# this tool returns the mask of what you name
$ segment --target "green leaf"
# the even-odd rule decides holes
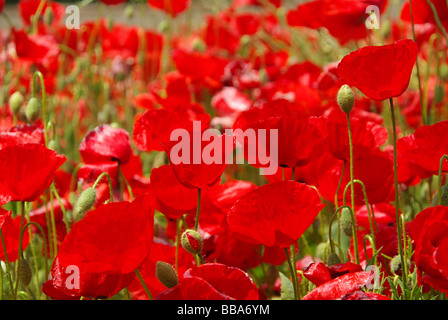
[[[294,290],[292,282],[284,274],[280,272],[279,275],[280,275],[281,283],[281,300],[294,300]]]

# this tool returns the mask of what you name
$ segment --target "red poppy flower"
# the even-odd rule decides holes
[[[399,139],[397,146],[398,151],[403,158],[413,164],[421,178],[427,178],[434,174],[438,174],[440,160],[444,154],[448,154],[448,141],[447,139],[448,121],[442,121],[433,125],[429,125],[420,127],[411,135]],[[444,172],[448,172],[448,163],[444,161],[442,169]]]
[[[369,46],[363,47],[345,56],[338,65],[337,73],[348,85],[356,87],[370,99],[380,101],[402,95],[408,87],[413,67],[417,58],[418,50],[416,43],[411,40],[407,39],[398,41],[393,44],[381,46]]]
[[[256,286],[248,275],[240,269],[226,266],[222,264],[214,263],[210,263],[194,267],[185,272],[179,284],[172,288],[167,290],[156,297],[159,300],[216,300],[258,300],[258,291]]]
[[[388,139],[388,133],[387,129],[376,123],[363,118],[351,117],[350,121],[352,137],[353,151],[353,156],[354,160],[365,157],[369,154],[378,150],[380,146],[384,145]],[[332,111],[327,114],[327,120],[326,125],[327,137],[326,141],[327,145],[327,150],[335,157],[341,160],[349,161],[350,152],[349,151],[349,142],[347,117],[340,110],[332,109]]]
[[[287,247],[296,242],[312,223],[320,211],[324,206],[321,202],[318,193],[310,187],[304,184],[292,181],[283,181],[264,185],[250,192],[238,200],[229,212],[227,219],[229,226],[229,230],[245,241],[256,244],[261,244],[272,247],[272,246]],[[249,224],[252,228],[246,228]]]
[[[215,133],[209,134],[209,141],[202,141],[200,135],[203,133],[199,130],[190,130],[188,132],[188,141],[183,141],[186,137],[180,137],[181,141],[172,141],[167,145],[165,149],[169,157],[171,165],[175,175],[179,181],[181,183],[188,188],[199,189],[203,189],[217,184],[220,180],[234,147],[234,138],[226,134],[219,135]],[[194,138],[198,135],[199,139]]]
[[[58,69],[58,57],[60,53],[59,45],[51,35],[42,35],[38,34],[28,35],[25,31],[19,30],[20,31],[13,30],[14,40],[17,56],[20,62],[27,64],[34,64],[42,71],[48,71],[54,74]]]
[[[325,125],[321,123],[325,119],[319,118],[309,118],[302,115],[290,104],[265,103],[261,108],[252,108],[247,111],[241,113],[234,123],[234,130],[240,129],[244,132],[249,129],[254,130],[258,142],[246,141],[245,135],[237,135],[236,140],[246,147],[244,151],[245,158],[249,160],[249,163],[257,167],[264,167],[264,164],[260,163],[259,157],[263,151],[266,156],[273,157],[267,152],[273,148],[278,149],[278,164],[282,167],[297,167],[304,166],[321,155],[323,151],[325,142],[323,134],[318,128]],[[260,134],[261,130],[266,130],[266,150],[261,150],[264,144],[259,142]],[[251,159],[254,155],[250,153],[251,144],[257,143],[257,149],[258,158],[252,160]],[[270,141],[271,130],[277,130],[278,138]],[[273,164],[268,163],[269,167]]]
[[[75,265],[71,265],[65,266],[60,263],[58,257],[55,257],[51,271],[52,279],[46,282],[43,287],[43,292],[48,296],[56,300],[78,300],[82,297],[94,299],[106,299],[116,294],[128,286],[134,280],[135,276],[134,272],[124,274],[118,273],[104,273],[91,271],[87,271],[80,269]]]
[[[142,265],[139,270],[153,297],[155,297],[162,292],[166,290],[166,287],[156,278],[156,264],[159,260],[174,266],[175,262],[176,248],[173,246],[161,240],[156,238],[153,244],[149,257]],[[195,264],[194,259],[191,254],[184,250],[178,250],[178,267],[177,272],[180,277],[190,268]],[[131,294],[133,299],[140,300],[147,300],[148,297],[139,280],[136,277],[135,279],[128,288]]]
[[[6,211],[0,207],[0,228],[2,232],[6,248],[6,252],[8,257],[8,262],[15,262],[18,258],[21,221],[22,218],[19,216],[13,219],[11,216],[11,212]],[[23,250],[25,250],[29,243],[29,233],[25,231],[23,239]],[[4,249],[2,244],[0,241],[0,260],[5,261]]]
[[[381,11],[385,8],[388,0],[364,0],[360,1],[354,0],[317,0],[298,5],[296,10],[288,11],[287,20],[290,26],[302,26],[315,29],[324,27],[336,38],[343,44],[352,39],[357,40],[367,37],[367,29],[365,23],[368,17],[366,10],[368,6],[373,5],[379,7]]]
[[[316,263],[309,264],[303,271],[303,275],[310,281],[317,286],[321,285],[336,278],[348,273],[353,273],[363,271],[361,266],[350,262],[338,264],[327,266],[320,262]]]
[[[20,0],[18,7],[21,18],[25,25],[31,25],[33,17],[37,11],[40,5],[41,1],[39,0]],[[46,1],[41,10],[41,16],[43,17],[46,11],[50,9],[53,15],[53,23],[58,24],[60,20],[64,17],[65,13],[65,7],[63,4],[53,1]],[[39,19],[40,24],[41,23],[42,19]]]
[[[412,0],[413,14],[413,19],[415,24],[421,24],[430,23],[436,25],[437,23],[434,15],[432,10],[430,6],[426,0]],[[448,22],[448,6],[446,1],[440,0],[431,0],[431,2],[434,6],[440,20],[445,27],[445,29]],[[410,6],[409,2],[404,2],[400,15],[400,19],[407,22],[411,22]]]
[[[52,294],[55,290],[70,296],[83,296],[95,298],[101,297],[107,298],[117,293],[131,283],[135,276],[134,271],[147,259],[152,245],[154,222],[151,195],[146,195],[138,198],[132,202],[116,202],[104,205],[90,212],[81,220],[75,224],[60,247],[52,268],[52,284],[46,285],[52,289],[47,294]]]
[[[340,299],[346,295],[351,293],[366,285],[373,275],[369,272],[360,271],[358,272],[345,274],[330,281],[324,283],[313,290],[303,297],[303,300],[335,300]]]
[[[437,206],[428,208],[419,213],[411,223],[410,235],[414,242],[415,248],[414,260],[420,273],[422,274],[421,281],[442,292],[448,292],[448,207],[444,206]]]
[[[4,204],[10,201],[34,201],[51,185],[55,171],[66,161],[66,157],[58,154],[42,145],[38,144],[26,144],[6,147],[0,150],[0,203]]]
[[[176,177],[171,166],[169,165],[164,165],[164,166],[151,170],[151,184],[156,200],[156,209],[171,219],[176,219],[189,212],[195,212],[197,205],[197,191],[186,187],[179,182]]]
[[[201,121],[201,130],[208,128],[210,120],[210,116],[205,112],[203,108],[196,104],[192,104],[187,106],[179,107],[172,109],[159,109],[149,110],[138,118],[134,123],[133,138],[134,143],[139,150],[144,151],[163,151],[165,147],[169,145],[172,132],[176,129],[182,129],[191,130],[193,127],[193,121]]]
[[[5,0],[0,0],[0,14],[2,12],[5,4]]]
[[[241,112],[249,110],[253,103],[243,92],[234,87],[224,87],[223,89],[214,95],[211,101],[212,106],[216,112],[216,116],[212,119],[211,123],[213,126],[220,125],[224,128],[232,128],[233,125],[236,118]]]
[[[121,164],[124,164],[128,162],[132,153],[129,134],[125,130],[118,128],[114,128],[108,125],[101,125],[88,133],[81,142],[79,150],[84,162],[89,163],[95,163],[113,161],[117,161]]]
[[[42,128],[34,125],[25,125],[21,126],[17,126],[11,128],[6,131],[0,132],[0,149],[9,146],[20,144],[44,144],[44,132]]]
[[[117,202],[106,204],[90,212],[81,220],[75,224],[61,245],[58,255],[60,267],[64,268],[70,265],[76,265],[82,271],[96,273],[119,273],[124,274],[133,272],[147,257],[150,251],[153,239],[153,219],[152,198],[149,194],[140,197],[132,202]]]
[[[190,51],[179,49],[174,51],[172,58],[179,72],[187,76],[191,77],[193,84],[206,86],[205,87],[213,89],[220,88],[222,84],[221,79],[223,77],[226,66],[229,62],[229,60],[221,57],[212,52],[204,52]],[[197,68],[198,64],[202,66],[201,68]]]
[[[162,10],[171,15],[174,17],[178,15],[180,13],[186,10],[190,4],[190,0],[148,0],[148,5],[149,5],[155,8]]]

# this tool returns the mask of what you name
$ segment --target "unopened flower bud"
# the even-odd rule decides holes
[[[43,20],[45,24],[50,25],[53,23],[54,19],[54,14],[52,8],[49,6],[48,6],[45,11]]]
[[[441,68],[440,69],[440,77],[442,81],[446,81],[448,78],[448,65],[446,64],[442,64]]]
[[[393,257],[389,264],[390,268],[390,269],[393,273],[397,273],[401,271],[402,269],[402,263],[401,256],[399,255],[397,255]],[[409,268],[409,261],[408,263],[407,262]]]
[[[341,214],[340,220],[341,226],[341,228],[344,234],[350,237],[353,235],[353,231],[352,226],[353,228],[353,223],[350,210],[346,208],[343,208]]]
[[[445,97],[445,92],[443,87],[439,85],[436,85],[435,89],[434,98],[435,103],[438,104],[442,103]]]
[[[26,287],[30,284],[32,277],[32,271],[29,262],[25,259],[21,259],[19,263],[18,270],[20,279],[20,283],[25,287]]]
[[[134,15],[134,6],[131,4],[130,4],[126,6],[124,13],[126,18],[131,19]]]
[[[196,231],[191,229],[188,229],[182,234],[181,239],[181,243],[184,249],[189,252],[193,254],[199,254],[202,249],[202,238],[200,234]]]
[[[95,203],[96,199],[96,191],[95,189],[91,187],[92,188],[85,189],[80,195],[77,202],[77,213],[79,216],[83,216]]]
[[[38,98],[32,97],[29,101],[26,108],[26,111],[25,111],[27,119],[31,122],[35,122],[39,117],[40,116],[41,104]]]
[[[158,279],[165,287],[170,288],[175,287],[178,283],[178,277],[176,272],[173,267],[169,264],[161,261],[156,262],[156,275]]]
[[[57,151],[57,144],[55,140],[50,140],[47,145],[47,148],[54,151]]]
[[[24,98],[22,94],[18,91],[16,91],[10,96],[9,101],[9,106],[11,113],[16,114],[20,111],[20,109],[24,102]]]
[[[327,265],[329,266],[342,263],[341,259],[339,257],[336,253],[330,253],[330,254],[327,259]]]
[[[339,90],[337,96],[337,102],[343,112],[348,113],[350,113],[353,108],[355,100],[353,91],[352,90],[348,85],[343,85]]]

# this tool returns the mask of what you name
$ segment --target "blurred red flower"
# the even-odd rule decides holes
[[[148,5],[149,5],[157,9],[158,9],[162,10],[171,15],[174,17],[178,15],[180,13],[186,10],[190,4],[190,0],[148,0]]]
[[[348,85],[356,87],[370,99],[380,101],[402,95],[408,87],[412,71],[417,57],[418,51],[417,44],[411,40],[401,40],[389,45],[377,46],[365,46],[345,56],[340,62],[337,69],[338,76],[342,78]]]
[[[376,5],[382,12],[387,4],[388,0],[364,0],[360,1],[356,0],[315,0],[301,4],[294,10],[289,11],[287,15],[287,20],[290,26],[302,26],[314,29],[323,27],[327,28],[331,35],[338,39],[341,44],[344,44],[350,40],[358,40],[366,37],[368,32],[365,23],[368,18],[368,14],[365,10],[371,5]]]
[[[443,155],[448,154],[448,142],[447,138],[448,126],[448,120],[429,125],[423,126],[417,129],[413,134],[399,139],[397,147],[399,153],[405,161],[407,161],[411,163],[421,178],[427,178],[438,173],[440,161]],[[444,160],[442,168],[444,172],[448,172],[448,162]]]
[[[229,230],[245,241],[255,244],[262,244],[270,247],[277,246],[284,248],[289,246],[296,242],[312,223],[324,206],[321,201],[316,190],[302,183],[291,181],[282,181],[264,185],[248,193],[237,201],[230,211],[227,218]]]

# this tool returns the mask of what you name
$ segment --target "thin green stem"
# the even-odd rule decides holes
[[[443,25],[440,20],[439,16],[436,9],[434,5],[431,0],[426,0],[432,11],[437,25],[441,31],[444,37],[447,44],[448,44],[448,36],[446,31]]]
[[[11,293],[12,295],[13,287],[13,283],[11,274],[10,265],[6,248],[6,246],[3,234],[2,229],[0,229],[0,237],[3,248],[5,260],[6,270],[6,272],[8,276],[8,280],[10,284]]]
[[[201,188],[198,188],[198,196],[197,207],[196,218],[194,228],[195,231],[197,231],[199,222],[200,209],[201,201]]]
[[[145,292],[150,300],[153,300],[153,298],[147,286],[138,269],[135,269],[135,272]]]
[[[32,96],[35,97],[36,95],[36,77],[39,79],[41,87],[42,103],[41,102],[42,112],[42,119],[44,127],[44,137],[45,145],[47,145],[48,141],[48,128],[46,108],[46,92],[44,80],[42,73],[40,71],[36,71],[33,76],[32,87]]]
[[[51,185],[51,190],[54,194],[61,208],[61,210],[63,214],[65,224],[67,232],[68,234],[70,231],[70,226],[66,212],[65,206],[64,206],[57,190],[53,182]]]
[[[350,116],[348,112],[347,115],[348,132],[349,142],[350,164],[350,170],[351,192],[351,200],[352,212],[351,210],[352,220],[353,241],[354,245],[355,253],[356,264],[360,264],[359,250],[358,246],[357,231],[357,225],[355,215],[355,209],[354,186],[353,182],[354,178],[354,173],[353,154],[353,150],[352,135],[351,131]],[[345,197],[344,200],[345,202]]]
[[[438,184],[437,188],[438,196],[438,205],[442,205],[442,176],[443,162],[444,160],[448,160],[448,155],[443,155],[440,160],[439,166],[438,177]]]
[[[395,117],[393,102],[393,99],[391,98],[389,99],[391,118],[392,122],[394,155],[394,179],[395,197],[396,217],[398,244],[399,253],[401,257],[402,267],[405,262],[403,254],[403,248],[402,241],[403,237],[401,229],[400,217],[399,208],[399,197],[398,182],[397,159],[397,139]],[[403,285],[407,285],[407,274],[404,272],[402,272],[403,281]]]
[[[114,202],[113,201],[113,192],[112,181],[110,175],[106,172],[102,172],[104,173],[101,173],[95,182],[92,188],[95,189],[96,189],[97,186],[101,181],[104,176],[106,176],[108,180],[110,195],[110,203]]]
[[[295,300],[298,300],[298,290],[297,277],[296,270],[293,265],[291,259],[290,255],[288,251],[288,248],[284,248],[287,260],[288,265],[290,270],[293,286]]]

